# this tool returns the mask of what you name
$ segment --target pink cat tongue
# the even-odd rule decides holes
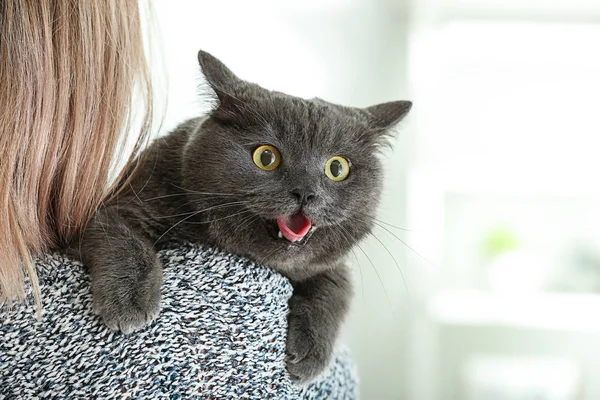
[[[283,236],[284,237],[291,242],[299,241],[307,234],[311,227],[311,221],[302,213],[297,213],[292,215],[284,217],[278,217],[276,220],[280,231]]]

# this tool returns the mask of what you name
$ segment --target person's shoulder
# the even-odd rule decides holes
[[[29,303],[16,305],[10,310],[0,310],[0,394],[25,398],[48,396],[56,398],[86,397],[94,391],[108,398],[120,397],[124,392],[133,397],[152,398],[161,392],[186,399],[213,394],[219,398],[235,398],[242,392],[253,398],[356,398],[356,374],[346,350],[337,352],[329,369],[321,379],[305,388],[295,387],[285,370],[288,304],[293,289],[288,280],[275,271],[243,257],[211,247],[189,244],[173,243],[158,252],[164,267],[164,280],[161,290],[161,311],[157,319],[137,332],[127,335],[109,330],[93,311],[91,282],[83,264],[60,253],[51,253],[36,260],[42,293],[43,311],[41,318],[36,318],[35,306]],[[11,375],[17,369],[25,378],[16,379]]]

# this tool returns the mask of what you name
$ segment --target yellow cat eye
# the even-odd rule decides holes
[[[278,150],[274,146],[268,145],[261,145],[255,149],[252,156],[254,162],[257,166],[263,170],[270,171],[276,169],[280,164],[281,160],[281,156]]]
[[[350,162],[346,158],[339,156],[334,156],[328,160],[325,166],[325,173],[327,177],[333,181],[337,182],[345,180],[349,176],[350,170]]]

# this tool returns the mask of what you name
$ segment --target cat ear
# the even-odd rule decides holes
[[[222,101],[221,96],[232,90],[234,86],[242,82],[231,70],[215,57],[208,53],[202,50],[200,50],[198,54],[198,59],[202,72],[204,75],[207,82]]]
[[[392,128],[406,116],[412,107],[412,102],[408,101],[393,101],[372,106],[365,108],[370,115],[371,120],[370,123],[373,128],[385,130]]]
[[[218,101],[214,106],[212,110],[211,115],[219,120],[231,122],[236,120],[239,116],[240,112],[246,108],[241,100],[236,97],[236,90],[246,83],[237,77],[231,70],[215,57],[204,51],[200,50],[198,54],[198,60],[206,81],[216,95]]]

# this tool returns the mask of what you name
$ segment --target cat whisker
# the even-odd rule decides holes
[[[241,221],[239,225],[236,225],[236,229],[235,227],[236,232],[242,225],[249,225],[260,218],[256,215],[253,214],[249,216],[251,217],[247,217]]]
[[[372,216],[372,215],[365,213],[357,212],[360,214],[366,217],[373,219],[373,220],[390,227],[403,231],[409,232],[413,232],[413,230],[400,227],[384,221],[375,217]]]
[[[173,225],[168,229],[161,235],[155,241],[153,246],[157,246],[155,245],[170,231],[183,222],[189,219],[202,212],[203,211],[198,211],[193,213],[182,219]]]
[[[360,277],[361,285],[361,297],[364,298],[364,283],[363,276],[362,267],[356,253],[353,248],[350,248],[351,251],[357,263]]]
[[[343,229],[342,230],[341,235],[349,245],[350,250],[354,256],[355,259],[359,270],[359,272],[361,283],[361,295],[363,299],[364,297],[364,285],[362,269],[360,262],[353,248],[353,246],[351,242],[346,236],[344,233],[345,232],[349,234],[345,228],[341,225],[338,226]]]
[[[390,235],[399,241],[416,255],[428,264],[428,265],[433,266],[433,264],[418,252],[404,240],[399,237],[393,232],[389,230],[389,229],[382,225],[376,220],[374,220],[374,225],[379,228],[384,230]],[[362,219],[350,216],[348,218],[353,219],[363,223],[367,222],[363,220]]]
[[[406,294],[409,305],[411,304],[411,300],[409,290],[403,273],[399,264],[393,254],[381,240],[373,233],[368,234],[370,235],[376,239],[391,257],[395,264],[399,273],[400,273],[405,289]]]
[[[189,193],[203,195],[225,196],[233,196],[243,194],[248,194],[247,192],[243,191],[238,191],[234,193],[223,193],[205,192],[197,191],[181,187],[170,182],[169,183],[169,184],[179,189]]]
[[[159,196],[154,197],[145,199],[142,201],[150,201],[167,198],[179,196],[187,196],[187,193],[174,193],[176,194],[171,194]]]
[[[139,197],[137,192],[135,190],[131,184],[132,183],[128,181],[128,185],[129,185],[131,191],[137,199],[139,202],[143,202]]]
[[[99,221],[98,225],[100,225],[105,235],[107,243],[108,243],[112,251],[113,250],[114,252],[114,249],[110,240],[110,238],[106,229],[106,224],[100,221]],[[104,201],[101,202],[101,207],[104,208],[106,207]],[[80,248],[80,254],[81,252],[81,246]]]
[[[201,210],[188,212],[179,214],[163,216],[155,217],[158,219],[170,218],[184,216],[192,214],[197,214],[206,212],[212,210],[216,209],[229,207],[239,205],[247,204],[249,202],[245,201],[236,201],[234,202],[227,203],[221,204],[219,204],[205,208]]]
[[[400,238],[395,234],[385,227],[376,222],[375,225],[381,229],[385,230],[387,233],[399,241],[416,255],[429,265],[433,267],[434,266],[432,263],[419,253],[404,240]]]
[[[142,193],[145,188],[151,180],[152,177],[156,169],[158,162],[158,157],[154,157],[154,162],[151,173],[149,175],[146,181],[140,190],[139,193]],[[132,191],[134,191],[133,187],[131,187]],[[137,193],[136,196],[137,198]]]
[[[391,310],[393,310],[392,304],[391,302],[386,288],[377,269],[371,259],[359,243],[356,243],[357,247],[360,249],[367,259],[372,267],[381,285],[388,304]]]
[[[383,224],[396,229],[407,232],[414,232],[413,230],[404,228],[391,224],[379,219],[375,218],[372,219],[377,222]]]
[[[154,197],[142,200],[145,201],[150,201],[167,198],[181,196],[187,196],[190,194],[186,193],[178,193],[174,194],[171,194]],[[226,196],[219,194],[215,194],[213,195],[208,195],[204,197],[202,197],[202,200],[216,199],[220,199]]]
[[[391,310],[393,310],[392,304],[391,302],[386,288],[377,269],[369,256],[362,247],[358,241],[356,241],[356,245],[361,251],[367,259],[374,271],[379,280],[381,285],[388,304]],[[337,224],[338,228],[339,227],[349,235],[351,239],[355,239],[341,224]]]
[[[218,221],[225,219],[230,218],[247,213],[251,213],[253,211],[246,209],[245,209],[241,211],[240,212],[229,215],[215,219],[205,221],[197,222],[189,222],[187,223],[196,224],[206,224]]]
[[[255,220],[259,218],[258,216],[254,214],[250,214],[249,216],[243,217],[241,221],[238,222],[238,224],[234,225],[228,229],[227,230],[223,235],[225,237],[230,235],[231,234],[237,234],[240,227],[245,224],[249,224],[253,222]]]
[[[155,245],[170,231],[180,224],[197,215],[211,210],[217,208],[222,208],[226,206],[236,205],[238,204],[229,203],[224,205],[219,205],[211,207],[201,210],[190,213],[184,214],[182,215],[188,215],[173,225],[168,229],[161,235],[159,237],[154,243]],[[198,222],[198,224],[207,223],[213,222],[219,220],[218,218],[217,220]],[[249,212],[249,210],[245,210],[239,213],[229,216],[230,217],[241,214],[245,212]],[[237,202],[240,203],[242,202]]]

